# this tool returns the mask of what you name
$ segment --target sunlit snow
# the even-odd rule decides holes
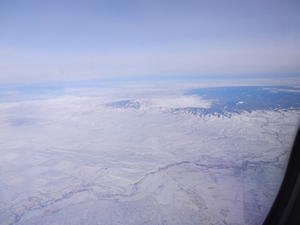
[[[4,102],[0,103],[0,225],[46,225],[69,224],[137,225],[146,224],[153,225],[218,224],[252,225],[262,223],[272,203],[280,185],[299,120],[299,111],[298,107],[247,110],[231,111],[224,113],[207,111],[217,105],[218,98],[202,97],[195,92],[191,94],[167,92],[160,96],[159,90],[151,89],[128,95],[126,90],[113,91],[100,90],[92,95],[54,95],[48,98]],[[249,104],[241,98],[232,105],[243,106]],[[198,110],[191,112],[191,108]]]

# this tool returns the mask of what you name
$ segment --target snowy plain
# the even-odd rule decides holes
[[[291,147],[299,121],[300,112],[296,109],[284,110],[256,110],[251,112],[233,113],[230,117],[213,115],[198,116],[183,110],[174,112],[173,108],[210,108],[214,101],[194,95],[183,95],[181,92],[151,88],[134,92],[123,90],[102,90],[84,95],[69,94],[17,101],[0,102],[0,225],[55,225],[59,224],[74,225],[85,224],[94,225],[139,225],[144,224],[155,225],[212,224],[253,225],[262,223],[276,195],[283,176]]]

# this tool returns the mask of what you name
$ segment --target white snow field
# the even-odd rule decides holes
[[[172,107],[211,107],[209,101],[196,96],[188,96],[173,94],[161,96],[147,94],[128,99],[120,93],[118,95],[58,96],[40,99],[4,102],[0,103],[0,225],[7,225],[172,225],[219,225],[223,224],[240,225],[257,225],[262,223],[276,195],[284,174],[292,143],[299,121],[300,112],[296,110],[260,110],[235,114],[230,117],[208,115],[200,117],[183,111],[177,112],[172,111]]]

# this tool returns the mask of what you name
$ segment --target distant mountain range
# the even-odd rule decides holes
[[[170,108],[171,111],[176,113],[181,112],[202,116],[206,115],[223,116],[229,117],[234,113],[251,112],[257,110],[295,110],[300,109],[300,88],[281,86],[240,86],[238,87],[224,87],[204,88],[189,90],[183,95],[188,96],[198,96],[212,103],[210,107],[176,107]],[[128,100],[123,100],[107,103],[106,106],[114,108],[139,109],[143,106],[143,102],[138,100],[134,100],[126,99]]]

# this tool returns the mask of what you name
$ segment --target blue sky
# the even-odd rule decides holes
[[[113,0],[107,1],[75,0],[71,1],[63,0],[58,1],[6,0],[0,0],[0,83],[27,83],[60,81],[67,82],[79,80],[87,80],[107,78],[115,78],[161,76],[171,76],[185,75],[190,76],[229,75],[236,74],[240,75],[259,74],[300,74],[300,2],[296,0],[247,0],[174,1]]]

